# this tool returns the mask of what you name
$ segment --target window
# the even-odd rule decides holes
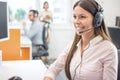
[[[15,24],[19,24],[22,20],[24,20],[28,18],[27,16],[28,12],[31,8],[36,9],[35,4],[35,0],[7,0],[8,4],[8,9],[9,19],[9,23],[15,25]]]
[[[71,18],[71,13],[70,15],[71,11],[70,13],[71,9],[70,4],[69,4],[71,0],[48,0],[49,6],[49,10],[52,11],[53,15],[53,23],[65,23],[69,22],[69,21]],[[40,3],[40,11],[44,10],[43,9],[43,5],[44,1],[47,1],[45,0],[41,0]]]
[[[8,8],[9,12],[8,10],[9,18],[9,23],[12,24],[17,24],[23,20],[26,19],[28,22],[28,15],[27,17],[28,12],[31,8],[34,9],[41,11],[43,11],[43,5],[44,1],[48,1],[49,3],[49,10],[52,11],[53,15],[53,23],[67,23],[71,21],[71,13],[72,15],[71,8],[72,10],[71,4],[71,0],[7,0],[8,4]]]

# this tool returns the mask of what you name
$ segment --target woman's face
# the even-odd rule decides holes
[[[45,9],[48,9],[49,7],[48,3],[45,3],[44,6]]]
[[[76,6],[73,11],[73,23],[74,23],[74,26],[77,33],[77,34],[80,34],[80,32],[82,32],[83,31],[83,33],[81,33],[81,34],[90,34],[92,32],[93,33],[94,32],[94,28],[93,28],[93,16],[91,15],[92,14],[85,10],[86,10],[79,6]],[[89,31],[88,29],[90,29]],[[87,31],[88,30],[88,31]]]

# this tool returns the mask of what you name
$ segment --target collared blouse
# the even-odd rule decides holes
[[[81,45],[80,47],[81,41],[78,41],[80,42],[76,45],[77,47],[77,48],[71,61],[70,66],[70,72],[72,79],[73,80],[117,80],[117,76],[118,68],[117,70],[118,64],[118,55],[116,47],[109,41],[107,40],[103,40],[103,39],[99,34],[98,36],[91,40],[87,46],[86,47],[86,48],[83,53],[83,55],[81,58]],[[68,46],[67,46],[54,63],[50,66],[45,75],[46,76],[53,78],[53,80],[55,79],[55,78],[59,73],[59,72],[65,68],[65,64],[67,57],[67,56],[69,53],[69,52],[71,45],[70,45]]]

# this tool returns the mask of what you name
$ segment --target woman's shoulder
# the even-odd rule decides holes
[[[103,40],[101,44],[102,44],[105,49],[116,50],[117,50],[117,48],[113,42],[107,40]]]

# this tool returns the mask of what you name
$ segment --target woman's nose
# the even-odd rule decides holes
[[[76,18],[77,19],[74,19],[75,24],[76,23],[80,23],[81,22],[80,19]]]

